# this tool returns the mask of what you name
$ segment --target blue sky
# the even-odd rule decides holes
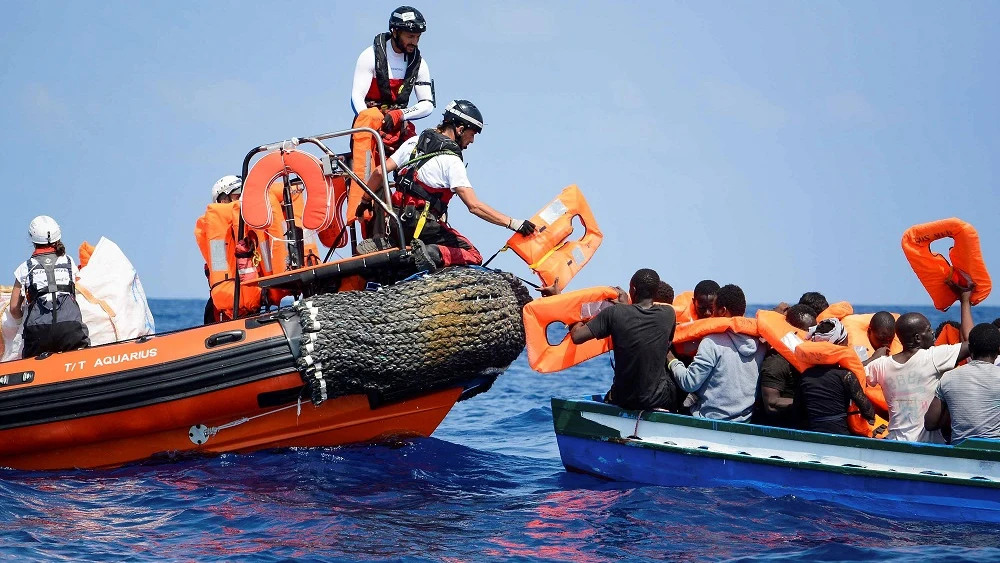
[[[1000,224],[995,220],[1000,146],[1000,4],[988,2],[773,2],[638,2],[425,2],[418,5],[430,23],[420,45],[435,80],[439,108],[417,128],[434,126],[447,99],[470,98],[483,110],[488,127],[466,154],[471,181],[482,200],[515,217],[528,218],[568,184],[577,183],[587,196],[606,236],[601,250],[569,287],[625,283],[636,268],[653,267],[680,292],[704,278],[741,285],[752,303],[793,300],[809,289],[858,303],[930,304],[900,251],[900,235],[911,224],[957,215],[979,229],[987,264],[1000,264]],[[109,236],[129,255],[152,297],[203,297],[208,292],[192,230],[218,177],[237,172],[248,149],[266,142],[346,128],[352,120],[349,92],[356,57],[384,27],[394,4],[311,2],[282,3],[8,2],[0,29],[0,134],[6,179],[1,266],[12,272],[29,251],[26,226],[35,214],[52,214],[61,224],[68,247]],[[475,219],[456,202],[451,221],[488,256],[502,245],[510,232]],[[493,263],[525,276],[531,272],[510,252]]]

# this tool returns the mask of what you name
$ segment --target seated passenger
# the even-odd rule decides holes
[[[983,323],[974,327],[970,333],[968,343],[971,359],[969,363],[946,373],[940,379],[933,399],[924,418],[924,426],[927,431],[939,430],[950,423],[952,443],[968,438],[1000,439],[1000,368],[994,364],[1000,351],[1000,329],[990,323]]]
[[[653,300],[655,303],[664,304],[672,304],[674,299],[674,290],[670,284],[660,281],[659,286]]]
[[[14,271],[15,279],[8,308],[12,318],[19,320],[24,316],[22,333],[23,343],[22,358],[29,358],[45,353],[68,351],[90,346],[89,331],[82,319],[82,314],[76,299],[75,283],[78,275],[78,270],[71,256],[66,254],[59,225],[51,217],[42,215],[34,218],[29,225],[29,236],[34,246],[33,254]]]
[[[957,363],[969,356],[969,343],[934,346],[934,335],[929,320],[921,313],[906,313],[896,321],[896,334],[903,347],[903,351],[897,354],[876,359],[865,367],[869,385],[881,385],[889,410],[889,431],[886,439],[926,442],[944,443],[944,439],[939,430],[932,431],[925,428],[924,417],[933,398],[939,379],[943,373],[956,367]],[[970,303],[972,288],[953,287],[960,299],[962,336],[965,341],[973,326]]]
[[[695,395],[696,401],[690,410],[693,416],[706,418],[744,422],[749,421],[754,405],[760,368],[766,348],[754,337],[728,330],[723,333],[708,335],[702,339],[692,362],[687,368],[670,353],[668,368],[680,388]],[[746,300],[743,292],[738,286],[729,284],[719,289],[714,302],[714,317],[744,316],[746,309]]]
[[[776,349],[769,349],[765,355],[760,371],[760,388],[759,399],[754,415],[754,423],[789,428],[799,428],[797,413],[794,404],[794,399],[800,374]],[[806,331],[817,323],[811,307],[799,304],[788,308],[785,314],[785,320],[794,327]]]
[[[796,406],[805,430],[833,434],[850,435],[851,431],[847,421],[852,400],[856,404],[861,414],[870,424],[874,424],[875,416],[874,407],[866,396],[857,375],[836,365],[820,365],[806,369],[801,375],[795,399]],[[842,323],[836,317],[821,322],[810,330],[810,340],[818,342],[829,342],[843,346],[848,346],[848,335]]]
[[[806,292],[799,299],[798,304],[806,305],[813,309],[816,316],[817,316],[828,308],[829,304],[824,295],[818,292]]]
[[[603,309],[592,319],[585,324],[581,322],[573,324],[569,330],[574,344],[581,344],[591,339],[611,337],[614,351],[614,380],[604,401],[631,410],[671,409],[677,393],[674,382],[665,371],[666,357],[673,335],[676,322],[673,307],[655,305],[653,300],[659,284],[659,275],[651,269],[640,269],[631,278],[629,292],[632,304],[623,302]]]
[[[895,335],[895,325],[896,321],[892,313],[885,311],[881,311],[874,314],[871,319],[867,331],[867,337],[874,351],[871,357],[864,359],[863,364],[866,365],[877,358],[882,357],[888,354]],[[866,349],[865,353],[860,355],[863,357],[868,353]]]

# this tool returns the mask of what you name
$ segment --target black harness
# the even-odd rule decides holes
[[[58,256],[53,252],[33,255],[28,261],[28,285],[26,292],[29,302],[34,302],[41,296],[63,292],[75,295],[75,285],[73,278],[71,262],[67,259],[64,263],[57,263]],[[57,284],[55,273],[57,269],[64,270],[70,282],[66,284]],[[46,274],[47,285],[39,289],[34,282],[35,275],[42,272]]]
[[[403,54],[407,64],[402,83],[397,92],[393,92],[390,84],[386,45],[392,38],[390,33],[382,33],[374,37],[375,71],[375,79],[379,94],[379,100],[365,99],[371,107],[387,107],[391,109],[403,109],[407,107],[411,91],[416,83],[416,79],[421,62],[421,56],[418,48],[411,54]]]
[[[442,155],[453,155],[463,160],[461,147],[453,140],[434,129],[427,129],[421,133],[413,150],[410,159],[402,169],[398,169],[395,176],[396,188],[403,196],[411,196],[424,200],[431,211],[438,217],[444,214],[447,210],[447,204],[442,201],[441,195],[434,194],[427,190],[416,178],[417,171],[434,157]]]

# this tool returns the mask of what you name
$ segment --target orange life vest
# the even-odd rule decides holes
[[[739,317],[714,317],[677,324],[673,340],[674,344],[693,342],[698,342],[707,335],[722,333],[727,330],[746,335],[756,337],[760,336],[756,318]]]
[[[849,340],[849,345],[853,347],[863,347],[868,351],[869,357],[874,354],[875,350],[868,337],[868,330],[872,318],[875,314],[850,314],[840,319],[848,334]],[[892,342],[889,347],[889,354],[893,355],[902,351],[902,346],[898,339],[894,337]],[[898,319],[899,314],[893,312],[893,316]]]
[[[209,204],[204,215],[197,220],[194,232],[196,240],[207,267],[211,298],[215,308],[229,318],[233,318],[234,295],[235,285],[234,280],[237,275],[236,252],[236,232],[238,225],[240,206],[239,202]],[[257,313],[261,306],[261,290],[255,286],[241,285],[240,292],[240,316]]]
[[[263,232],[261,246],[261,252],[269,257],[265,260],[264,275],[278,274],[289,270],[289,249],[285,234],[287,225],[284,220],[275,220]],[[300,267],[314,266],[320,264],[322,260],[314,231],[303,229],[303,252],[304,262]],[[292,190],[292,203],[296,227],[303,228],[303,223],[302,215],[307,204],[303,199],[303,192],[296,190]],[[284,185],[282,181],[278,180],[271,185],[268,192],[272,208],[280,210],[283,200]],[[269,289],[269,298],[271,303],[279,303],[282,298],[292,294],[288,291],[276,289]]]
[[[346,179],[342,176],[335,176],[330,180],[333,188],[334,198],[333,215],[334,219],[331,225],[327,229],[319,230],[318,233],[320,241],[323,245],[329,248],[341,248],[346,247],[349,242],[349,238],[348,233],[345,227],[345,207],[347,203],[348,193]]]
[[[941,332],[935,340],[935,346],[941,345],[956,344],[962,343],[962,337],[960,329],[957,328],[949,324],[944,326]]]
[[[618,293],[613,287],[593,287],[536,299],[527,304],[523,310],[523,321],[526,339],[529,367],[542,373],[551,373],[565,369],[611,350],[611,338],[595,339],[579,345],[574,344],[568,333],[557,345],[550,345],[547,336],[547,328],[554,323],[562,323],[568,326],[576,322],[589,320],[604,306],[607,301],[617,299]]]
[[[674,297],[673,305],[678,323],[687,322],[698,320],[698,314],[694,298],[693,291],[685,291]]]
[[[848,301],[842,301],[830,305],[817,316],[817,322],[833,318],[840,320],[849,315],[853,314],[853,307]]]
[[[866,382],[865,371],[861,361],[856,352],[849,346],[843,346],[827,342],[819,342],[805,341],[795,347],[794,354],[800,363],[808,367],[830,365],[836,365],[851,372],[858,380],[862,389],[866,389]],[[867,422],[856,409],[856,405],[852,401],[854,408],[849,410],[847,422],[852,433],[856,435],[877,438],[884,438],[887,433],[887,422],[877,415],[874,427]],[[882,428],[877,434],[873,434],[874,430]]]
[[[903,251],[911,267],[931,297],[937,310],[945,311],[958,299],[951,288],[945,284],[950,280],[964,286],[968,276],[976,285],[971,297],[971,302],[974,306],[984,300],[991,293],[991,279],[984,263],[976,230],[969,224],[956,218],[951,218],[913,226],[904,233],[901,242]],[[933,241],[949,237],[954,239],[954,244],[949,253],[950,262],[943,256],[932,251],[930,247]]]
[[[565,287],[590,259],[601,244],[603,236],[586,200],[575,184],[563,189],[559,196],[530,219],[538,228],[534,234],[527,236],[515,233],[505,245],[519,255],[540,278],[545,285],[553,285],[558,277],[560,287]],[[579,240],[566,240],[573,232],[573,219],[578,217],[585,231]]]

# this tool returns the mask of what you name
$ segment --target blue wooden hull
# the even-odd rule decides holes
[[[764,428],[735,423],[713,422],[659,413],[641,414],[590,401],[569,401],[553,399],[553,413],[560,454],[565,468],[613,480],[679,487],[747,487],[778,497],[790,495],[810,500],[833,502],[873,514],[902,518],[1000,523],[1000,480],[997,475],[999,453],[986,443],[985,450],[897,443]]]

